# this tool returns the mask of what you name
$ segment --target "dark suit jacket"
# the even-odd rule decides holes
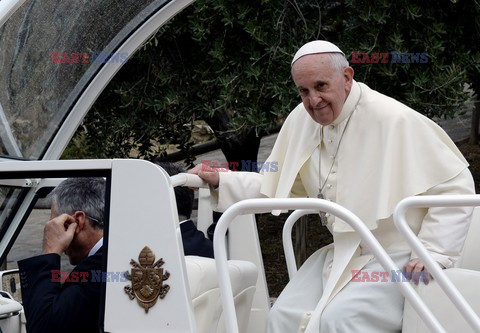
[[[99,332],[99,310],[101,281],[92,281],[92,270],[97,271],[101,270],[102,264],[102,247],[96,254],[85,259],[73,269],[67,281],[61,284],[60,280],[60,256],[56,254],[46,254],[18,261],[22,291],[23,306],[25,311],[27,332],[31,333],[56,332],[80,332],[84,333]]]
[[[192,220],[188,220],[180,224],[182,239],[184,250],[184,255],[193,255],[205,257],[214,258],[213,244],[212,241],[205,237],[204,233],[197,229]]]

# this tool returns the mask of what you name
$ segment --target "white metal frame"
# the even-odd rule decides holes
[[[7,118],[0,102],[0,122],[1,126],[0,131],[0,137],[7,151],[10,156],[19,157],[23,157],[22,153],[17,143]]]
[[[295,256],[292,239],[292,230],[294,225],[302,216],[312,214],[318,214],[318,211],[312,210],[296,210],[291,213],[285,222],[282,233],[282,237],[285,257],[289,279],[291,280],[298,270],[296,262]]]
[[[26,0],[0,0],[0,28],[9,18],[25,1]]]
[[[226,232],[232,220],[239,215],[255,213],[264,213],[273,210],[294,210],[298,209],[305,210],[297,215],[304,215],[306,210],[315,212],[322,211],[332,214],[340,218],[352,227],[369,247],[384,269],[388,271],[398,271],[399,269],[363,222],[354,214],[345,208],[335,203],[320,199],[306,198],[293,198],[291,199],[250,199],[239,202],[228,208],[217,223],[214,240],[215,259],[217,264],[217,271],[219,275],[219,284],[221,291],[222,304],[224,308],[226,329],[228,333],[238,333],[238,325],[233,300],[233,295],[227,267],[227,255],[225,249],[225,238]],[[430,319],[427,324],[430,329],[435,332],[445,332],[431,312],[415,291],[410,283],[402,283],[396,282],[402,293],[421,317]]]
[[[441,207],[455,207],[480,206],[480,195],[443,195],[439,196],[418,196],[406,198],[399,202],[395,209],[393,216],[395,225],[405,238],[410,245],[412,249],[426,265],[430,274],[434,277],[438,284],[458,309],[475,332],[480,332],[480,319],[458,290],[448,278],[445,273],[434,260],[408,225],[406,218],[407,211],[412,208]],[[433,328],[438,322],[431,314],[423,315],[419,313],[423,321],[435,332],[445,332],[442,327],[434,330]]]
[[[170,177],[170,181],[171,181],[173,187],[182,186],[187,186],[191,187],[204,188],[208,187],[208,184],[199,177],[197,175],[185,173],[181,173]]]

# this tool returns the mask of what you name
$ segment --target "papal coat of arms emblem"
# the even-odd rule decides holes
[[[125,286],[124,289],[132,301],[135,297],[139,305],[144,308],[145,312],[148,313],[149,309],[155,305],[158,298],[163,299],[171,287],[170,286],[162,283],[169,278],[169,273],[161,267],[164,263],[163,258],[161,258],[155,262],[155,255],[148,246],[145,246],[140,253],[138,258],[139,262],[131,259],[130,263],[133,267],[131,270],[131,274],[126,273],[126,278],[131,281],[131,286]]]

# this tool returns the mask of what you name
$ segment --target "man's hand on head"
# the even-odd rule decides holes
[[[74,236],[77,225],[75,218],[67,214],[63,214],[58,216],[47,222],[44,228],[43,247],[43,254],[52,253],[56,253],[60,255],[66,250],[72,241]]]
[[[216,169],[212,168],[207,165],[203,164],[198,164],[193,168],[187,171],[189,173],[197,175],[206,182],[210,185],[215,187],[219,185],[219,175]]]

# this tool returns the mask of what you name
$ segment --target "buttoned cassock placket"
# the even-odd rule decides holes
[[[311,156],[305,163],[301,169],[297,181],[295,182],[293,192],[297,192],[300,197],[302,190],[297,187],[301,186],[308,196],[313,198],[317,197],[321,188],[323,187],[322,192],[325,199],[329,201],[335,202],[337,195],[337,180],[338,160],[336,157],[341,141],[342,135],[346,129],[349,118],[354,111],[353,109],[348,112],[342,112],[333,123],[329,125],[321,126],[321,137],[318,138],[320,142],[318,146],[313,152]],[[331,271],[333,256],[328,264],[326,263],[322,281],[324,288]],[[332,225],[335,219],[333,215],[326,213],[328,223],[326,227],[333,233]],[[320,171],[319,169],[320,162],[321,164]]]
[[[325,200],[335,202],[337,197],[337,189],[338,151],[340,148],[343,133],[348,129],[348,121],[354,109],[340,115],[332,124],[321,127],[321,138],[320,143],[306,162],[300,171],[299,176],[302,186],[309,197],[316,197],[321,188]],[[332,271],[333,257],[333,253],[328,251],[323,266],[321,284],[325,290]],[[311,318],[311,311],[306,311],[300,320],[300,324],[298,332],[304,332]],[[333,230],[334,216],[328,213],[326,215],[328,223],[326,226],[335,237]],[[329,323],[323,322],[321,326],[325,329],[329,329]],[[274,325],[269,327],[269,332],[273,332],[277,329]],[[322,320],[330,321],[331,314]],[[364,258],[366,262],[371,258],[371,254]],[[360,246],[360,254],[362,254],[364,246]],[[299,186],[299,181],[295,181],[295,185]],[[320,292],[319,299],[322,297]],[[302,192],[299,188],[298,192]],[[342,143],[347,145],[347,142]],[[309,282],[314,284],[314,281]],[[293,327],[288,329],[295,329]]]
[[[303,187],[309,197],[316,198],[321,188],[325,199],[334,202],[336,201],[337,193],[337,181],[338,159],[335,157],[340,147],[342,135],[346,129],[348,122],[350,116],[354,110],[347,110],[351,112],[342,112],[333,123],[329,125],[321,126],[321,138],[319,138],[320,143],[300,170],[299,175]],[[332,232],[331,227],[334,220],[334,217],[327,213],[326,215],[328,222],[327,226]],[[319,161],[321,166],[319,171]]]

